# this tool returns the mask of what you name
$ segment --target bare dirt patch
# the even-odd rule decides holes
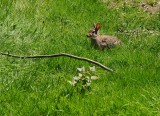
[[[156,0],[158,1],[146,0],[142,1],[138,0],[125,0],[121,1],[117,0],[112,1],[106,0],[99,0],[99,1],[104,3],[106,4],[108,8],[113,9],[119,8],[121,7],[128,6],[135,7],[145,12],[150,12],[148,13],[154,14],[160,11],[160,1]]]
[[[140,6],[140,8],[143,9],[143,10],[151,13],[154,14],[160,11],[160,1],[158,2],[156,3],[158,4],[154,4],[142,3]]]

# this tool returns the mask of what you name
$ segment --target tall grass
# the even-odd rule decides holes
[[[125,4],[116,8],[111,9],[103,2],[95,0],[42,0],[7,0],[0,0],[0,52],[8,52],[13,54],[22,55],[52,54],[64,52],[84,57],[90,58],[114,69],[113,73],[107,72],[97,67],[96,69],[100,79],[93,82],[91,86],[92,90],[83,96],[76,92],[69,84],[66,80],[71,80],[76,73],[76,68],[84,66],[88,67],[93,65],[91,64],[73,59],[60,57],[61,58],[45,59],[17,59],[0,56],[0,114],[3,115],[87,115],[158,115],[160,112],[160,89],[159,91],[160,79],[159,77],[160,73],[160,53],[159,49],[160,41],[160,28],[159,13],[151,14],[144,12],[137,7]],[[100,22],[102,26],[100,33],[114,35],[123,41],[123,45],[110,50],[102,51],[96,50],[90,46],[90,40],[86,38],[86,34],[94,22]]]

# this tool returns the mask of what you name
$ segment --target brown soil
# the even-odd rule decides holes
[[[102,2],[108,5],[107,6],[107,7],[113,9],[120,8],[118,7],[123,7],[123,5],[128,5],[133,7],[137,7],[146,12],[148,12],[152,14],[154,14],[158,12],[160,12],[160,0],[158,2],[158,0],[155,2],[149,1],[145,0],[147,1],[144,0],[144,2],[138,2],[135,0],[130,0],[116,1],[116,0],[113,2],[114,1],[111,2],[107,0],[99,0]]]
[[[155,5],[150,5],[146,3],[143,3],[140,5],[141,9],[144,9],[142,10],[152,13],[150,14],[154,14],[160,11],[160,1]]]

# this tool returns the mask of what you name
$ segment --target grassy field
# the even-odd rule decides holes
[[[4,116],[33,115],[78,115],[82,116],[121,115],[160,115],[160,28],[160,13],[159,11],[152,13],[149,11],[145,11],[141,6],[139,1],[125,3],[124,1],[92,0],[0,0],[0,52],[8,52],[12,54],[23,55],[37,55],[46,54],[67,53],[92,59],[101,63],[113,69],[115,72],[108,72],[96,66],[96,73],[99,77],[99,79],[92,82],[90,91],[86,91],[84,95],[76,91],[67,81],[70,80],[77,74],[76,69],[79,67],[87,67],[95,65],[86,62],[65,57],[61,57],[46,59],[18,59],[0,55],[0,115]],[[100,22],[102,26],[100,33],[116,36],[123,41],[123,45],[112,49],[103,51],[97,50],[90,46],[90,40],[86,38],[86,34],[92,26],[94,22]],[[152,6],[159,6],[156,1],[152,2],[148,0],[146,3]]]

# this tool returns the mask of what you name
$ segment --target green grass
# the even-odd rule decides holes
[[[96,67],[97,74],[100,78],[92,83],[90,92],[87,91],[84,96],[74,90],[67,81],[72,79],[72,77],[76,75],[76,68],[84,66],[88,67],[93,65],[86,62],[62,57],[46,59],[17,59],[4,56],[0,56],[0,115],[11,115],[15,116],[20,115],[79,115],[83,116],[96,115],[156,115],[160,115],[160,55],[160,13],[152,14],[148,12],[144,12],[137,7],[122,4],[115,8],[108,8],[106,4],[100,0],[34,0],[0,0],[0,52],[7,52],[19,55],[30,55],[51,54],[64,52],[92,59],[102,63],[107,66],[113,69],[113,73],[107,72],[98,67]],[[100,22],[102,26],[100,33],[105,34],[114,35],[123,41],[123,45],[112,49],[104,51],[96,50],[90,46],[90,40],[86,38],[86,34],[94,22]]]

